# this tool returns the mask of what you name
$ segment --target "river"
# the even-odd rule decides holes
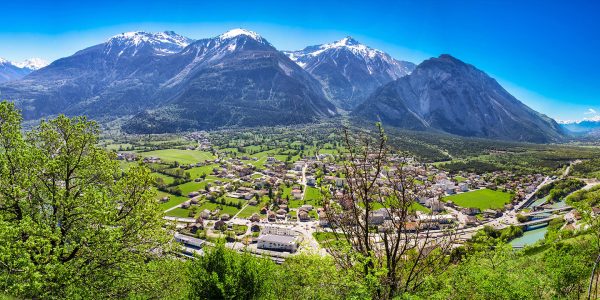
[[[548,225],[538,225],[536,226],[531,226],[528,230],[524,232],[522,236],[511,241],[509,244],[514,247],[521,248],[525,246],[534,244],[538,241],[543,239],[548,229]]]

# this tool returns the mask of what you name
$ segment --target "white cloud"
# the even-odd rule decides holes
[[[593,108],[589,108],[584,114],[589,115],[596,115],[598,112],[594,109]]]

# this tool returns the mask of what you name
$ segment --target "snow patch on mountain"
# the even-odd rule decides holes
[[[183,36],[179,35],[172,31],[168,31],[155,33],[150,33],[139,31],[132,32],[127,32],[111,37],[106,43],[105,50],[105,54],[110,54],[118,51],[118,57],[126,53],[135,56],[143,46],[151,46],[158,55],[166,55],[180,52],[184,48],[190,44],[193,40]]]
[[[49,64],[48,62],[40,58],[30,58],[20,62],[12,64],[18,67],[26,69],[35,70],[41,69]]]
[[[260,35],[255,32],[247,30],[241,28],[237,28],[228,31],[224,33],[219,36],[220,39],[228,39],[237,37],[243,35],[248,36],[256,40],[261,40],[262,38]]]
[[[588,118],[587,117],[579,120],[558,120],[556,121],[560,124],[580,124],[584,122],[600,122],[600,115],[598,115]]]

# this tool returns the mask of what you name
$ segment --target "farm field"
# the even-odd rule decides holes
[[[225,214],[225,213],[230,215],[231,217],[235,215],[240,209],[237,208],[232,206],[224,205],[217,203],[213,203],[206,201],[199,206],[197,211],[199,212],[205,209],[211,210],[211,211],[217,208],[221,209],[220,210],[220,215]]]
[[[189,214],[190,210],[189,209],[179,208],[175,208],[175,209],[168,211],[170,212],[165,213],[166,216],[173,217],[186,218],[190,217]]]
[[[183,196],[178,196],[167,193],[158,190],[157,195],[157,199],[161,199],[163,197],[168,196],[170,200],[169,201],[164,203],[160,203],[160,207],[163,211],[170,208],[180,204],[188,200],[188,198]]]
[[[248,205],[244,208],[242,210],[237,216],[239,218],[249,218],[253,214],[255,213],[260,214],[260,211],[262,207],[266,205],[266,201],[262,201],[262,202],[256,205],[257,206]],[[267,216],[265,215],[261,215],[261,218],[265,218]]]
[[[210,175],[212,172],[213,168],[220,166],[217,164],[213,164],[204,166],[200,167],[197,167],[191,168],[185,171],[190,173],[191,178],[197,178],[201,176],[203,174]]]
[[[477,190],[449,196],[443,198],[443,201],[451,201],[458,206],[468,208],[479,208],[480,210],[489,209],[498,209],[503,207],[503,206],[511,201],[512,195],[509,193],[487,189],[480,189],[482,190]]]
[[[177,186],[181,189],[182,195],[186,196],[191,192],[195,192],[201,190],[205,187],[207,182],[206,181],[198,182],[191,181],[184,184]]]
[[[176,161],[182,164],[189,164],[206,161],[210,159],[214,159],[211,153],[203,151],[190,150],[171,149],[159,150],[138,153],[144,157],[157,157],[164,161],[172,162]]]
[[[175,180],[175,178],[171,176],[166,175],[159,173],[152,173],[155,178],[160,178],[162,179],[164,183],[168,185],[173,183]]]

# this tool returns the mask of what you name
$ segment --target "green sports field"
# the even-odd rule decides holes
[[[171,162],[176,161],[182,164],[189,164],[206,161],[210,159],[214,159],[211,153],[203,151],[190,150],[170,149],[164,150],[158,150],[139,153],[145,157],[157,157],[164,161]]]
[[[458,206],[467,208],[478,208],[482,210],[487,209],[498,209],[503,207],[503,206],[511,201],[512,195],[509,193],[487,189],[482,189],[454,195],[448,196],[443,198],[443,201],[451,201]]]

